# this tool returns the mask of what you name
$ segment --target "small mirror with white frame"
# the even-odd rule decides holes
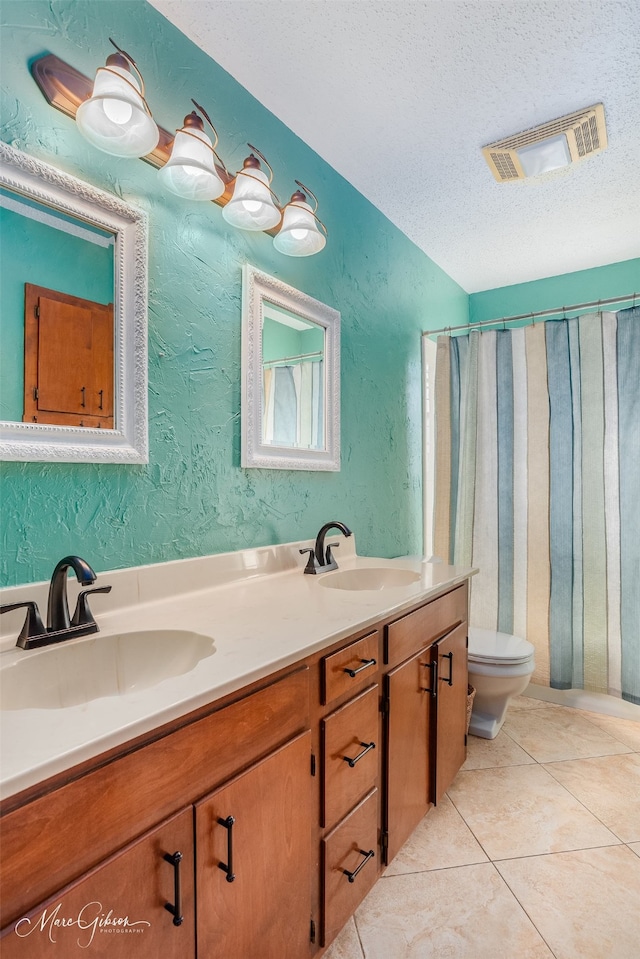
[[[340,464],[340,312],[247,264],[243,268],[242,321],[242,396],[241,405],[242,439],[241,466],[269,469],[339,471]]]
[[[12,348],[3,352],[0,433],[0,460],[17,461],[148,463],[147,384],[147,214],[112,195],[0,142],[0,212],[19,229],[30,255],[17,258],[10,280],[16,290],[4,291],[0,316],[0,339]],[[69,406],[40,404],[43,410],[28,406],[33,398],[42,400],[40,385],[32,389],[27,377],[30,365],[42,373],[37,341],[34,355],[31,324],[34,302],[41,340],[54,349],[50,370],[82,365],[82,347],[76,343],[75,330],[80,329],[84,338],[83,316],[93,318],[86,305],[110,312],[108,325],[92,324],[94,359],[106,370],[92,397],[91,384],[78,381],[80,389],[59,378],[54,387],[58,396],[67,392],[80,393],[81,414],[67,412]],[[73,288],[72,275],[91,274],[95,282],[97,247],[107,248],[107,260],[102,256],[101,300],[85,300],[86,293]],[[67,325],[49,326],[45,335],[41,309],[46,301],[48,322],[56,314],[64,313]],[[74,253],[61,262],[59,249],[67,243]],[[1,242],[10,245],[11,230],[5,230]],[[41,276],[53,277],[46,285]]]

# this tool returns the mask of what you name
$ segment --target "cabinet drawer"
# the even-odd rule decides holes
[[[328,704],[349,692],[357,692],[376,678],[378,653],[378,632],[376,631],[348,645],[342,649],[324,658],[322,662],[323,692],[323,704]]]
[[[378,790],[374,789],[322,842],[324,883],[324,904],[323,945],[327,945],[337,934],[375,883],[379,872],[378,841]]]
[[[385,665],[397,665],[430,643],[444,635],[467,618],[467,588],[465,584],[436,599],[417,610],[388,625],[385,631],[384,656]]]
[[[321,721],[323,749],[323,770],[324,794],[322,826],[331,827],[348,812],[362,796],[376,784],[380,750],[379,735],[379,688],[377,684],[356,697]]]

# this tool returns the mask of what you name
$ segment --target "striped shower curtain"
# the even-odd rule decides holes
[[[434,554],[454,564],[478,566],[480,572],[472,581],[470,622],[476,626],[518,634],[534,644],[536,652],[534,682],[560,689],[579,688],[615,695],[640,705],[640,308],[613,313],[600,313],[507,330],[438,338],[436,369],[436,469],[434,503]]]

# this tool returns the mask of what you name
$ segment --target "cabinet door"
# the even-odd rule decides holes
[[[466,757],[466,706],[468,679],[467,652],[467,624],[463,623],[434,645],[434,653],[437,657],[438,671],[435,772],[434,779],[434,804],[438,802],[446,792]]]
[[[299,959],[309,953],[311,909],[310,885],[311,871],[310,759],[311,755],[311,733],[305,732],[216,791],[196,805],[196,884],[198,899],[197,922],[198,955],[213,959]]]
[[[430,727],[433,671],[430,648],[426,648],[388,673],[386,680],[387,727],[386,746],[386,793],[385,826],[387,843],[386,862],[390,862],[428,810],[431,791],[430,776]]]
[[[2,959],[69,959],[84,956],[135,959],[187,959],[195,956],[195,933],[193,883],[193,813],[190,807],[124,849],[46,902],[38,906],[5,930],[0,947]],[[167,908],[178,909],[177,916]]]
[[[25,283],[25,391],[24,420],[59,425],[82,425],[92,427],[113,428],[114,365],[113,360],[113,305],[94,302]]]

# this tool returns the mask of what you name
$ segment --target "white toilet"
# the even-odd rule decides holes
[[[495,738],[504,721],[510,699],[524,691],[534,670],[534,647],[530,642],[514,635],[469,626],[469,639],[468,660],[469,682],[476,690],[469,730],[472,735],[487,739]]]

